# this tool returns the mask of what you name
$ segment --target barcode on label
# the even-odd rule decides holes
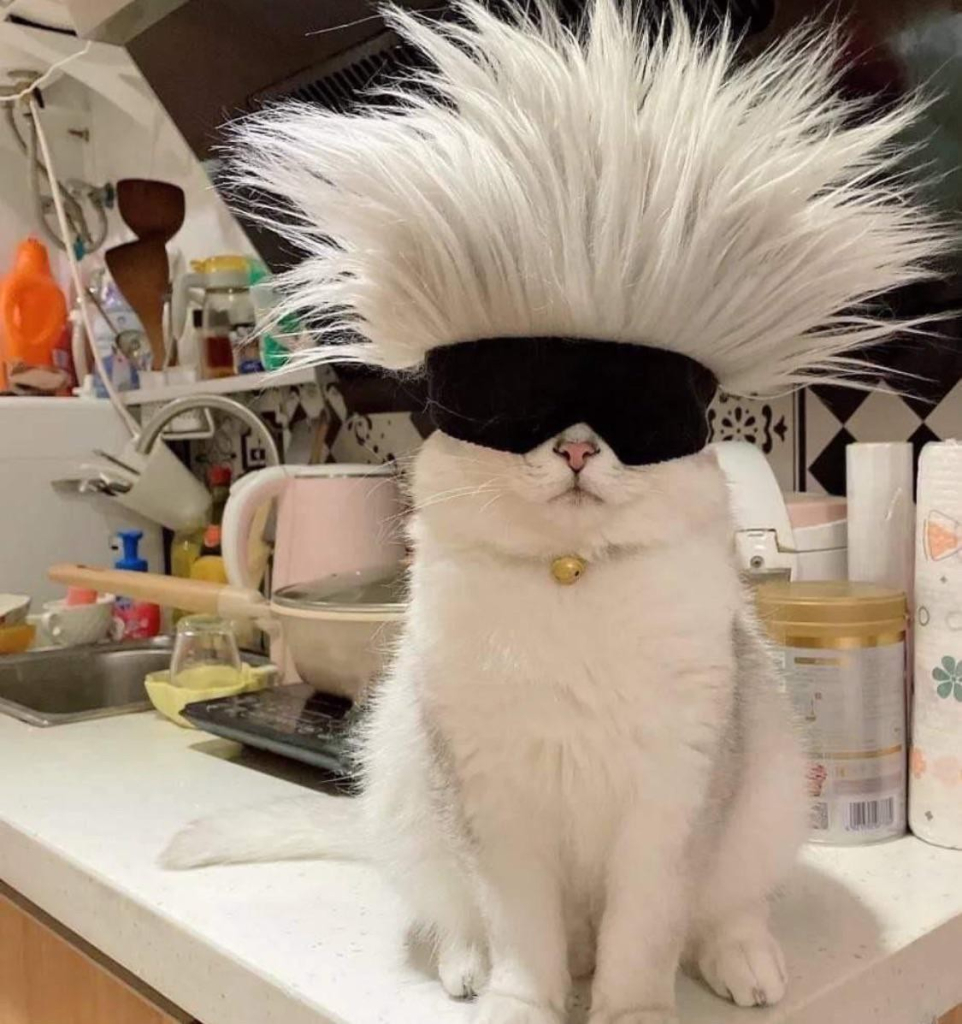
[[[895,809],[895,804],[893,796],[882,800],[855,802],[848,804],[847,829],[851,831],[870,830],[888,826],[894,823]]]
[[[811,803],[811,828],[818,831],[827,830],[829,826],[828,813],[828,803],[821,801]]]

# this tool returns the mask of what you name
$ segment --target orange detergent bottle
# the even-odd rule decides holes
[[[0,340],[6,377],[12,383],[18,375],[38,369],[56,372],[54,353],[67,321],[67,305],[63,293],[52,276],[46,247],[37,238],[27,238],[17,246],[13,269],[0,280]]]

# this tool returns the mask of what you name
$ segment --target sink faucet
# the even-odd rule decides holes
[[[227,413],[247,425],[262,440],[267,456],[267,465],[278,465],[281,461],[276,442],[262,419],[238,401],[224,396],[209,394],[200,394],[172,400],[160,410],[143,426],[134,443],[134,450],[140,455],[148,455],[165,427],[183,413],[200,409],[214,409]]]
[[[164,427],[185,412],[200,409],[215,409],[231,415],[249,427],[262,440],[268,466],[279,465],[281,461],[276,442],[262,419],[236,400],[219,395],[200,394],[172,400],[154,415],[128,444],[120,459],[98,452],[98,456],[129,471],[121,479],[97,466],[81,466],[84,475],[79,478],[51,481],[57,493],[100,493],[108,496],[129,510],[173,530],[198,528],[206,522],[211,498],[206,488],[170,450],[157,444]]]

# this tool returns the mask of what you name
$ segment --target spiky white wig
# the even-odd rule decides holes
[[[394,368],[415,368],[434,346],[488,337],[554,335],[642,343],[687,354],[710,368],[728,392],[766,392],[819,378],[844,381],[853,371],[852,350],[887,338],[903,325],[872,312],[871,299],[930,273],[928,260],[946,245],[946,234],[911,199],[897,169],[893,139],[917,114],[913,103],[874,119],[835,92],[838,50],[834,37],[809,31],[793,36],[749,63],[735,63],[731,35],[692,28],[677,7],[660,30],[617,8],[615,0],[591,0],[582,32],[567,30],[544,0],[501,21],[474,0],[460,0],[458,23],[430,24],[394,8],[386,13],[391,24],[430,59],[415,91],[399,87],[394,105],[344,116],[301,105],[270,110],[241,123],[235,142],[242,161],[237,181],[271,193],[286,212],[283,231],[305,250],[307,259],[286,277],[288,311],[317,310],[332,338],[353,331],[352,344],[310,350],[311,361],[351,359]]]

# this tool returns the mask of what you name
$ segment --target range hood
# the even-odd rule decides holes
[[[186,2],[188,0],[64,0],[78,36],[96,41],[120,45],[125,45],[133,38]]]

